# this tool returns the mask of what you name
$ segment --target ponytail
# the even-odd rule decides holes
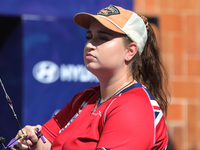
[[[158,103],[161,109],[165,115],[166,117],[167,112],[168,102],[168,98],[169,94],[168,89],[168,80],[167,73],[161,59],[160,52],[156,38],[156,37],[152,28],[148,21],[145,17],[141,16],[140,16],[144,21],[146,25],[147,29],[148,38],[141,56],[140,57],[138,53],[133,57],[131,67],[133,78],[139,81],[146,86],[149,91],[156,100]]]

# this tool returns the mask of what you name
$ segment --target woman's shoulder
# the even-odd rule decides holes
[[[98,85],[90,87],[83,91],[81,92],[89,92],[96,93],[100,90],[100,86]]]
[[[118,100],[119,98],[118,102],[121,103],[126,102],[130,103],[134,103],[134,105],[138,103],[140,104],[141,103],[149,103],[151,99],[152,100],[155,100],[154,97],[153,97],[145,86],[139,82],[138,82],[134,84],[124,90],[118,95]]]
[[[71,102],[72,102],[72,106],[73,105],[78,102],[81,103],[84,101],[87,101],[88,100],[93,96],[100,92],[100,86],[94,86],[90,87],[86,89],[85,90],[78,93],[74,96]]]
[[[154,98],[148,91],[145,86],[138,82],[134,85],[131,86],[127,89],[121,93],[115,98],[110,106],[109,105],[110,109],[108,110],[112,111],[114,109],[119,110],[117,109],[124,110],[122,109],[128,110],[133,113],[143,112],[147,113],[149,112],[153,113],[153,109],[155,105],[158,109],[160,109],[159,106]]]
[[[76,98],[77,98],[81,96],[86,96],[93,95],[100,91],[100,86],[93,86],[91,87],[90,87],[86,89],[85,90],[78,93],[73,97]]]

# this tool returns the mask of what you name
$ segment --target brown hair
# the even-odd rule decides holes
[[[160,49],[159,49],[155,34],[151,26],[148,22],[147,18],[143,16],[140,16],[143,20],[146,25],[147,29],[148,38],[141,56],[140,57],[138,51],[136,54],[132,59],[130,63],[131,63],[131,69],[133,78],[145,85],[154,98],[155,98],[164,114],[166,116],[167,112],[168,102],[168,98],[170,95],[168,89],[168,76],[165,68],[162,62],[162,60],[160,54]],[[126,43],[129,41],[130,44],[130,40],[127,36],[125,42]]]

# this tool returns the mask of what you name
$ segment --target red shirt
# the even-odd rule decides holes
[[[52,144],[51,150],[88,150],[103,149],[105,148],[113,150],[120,150],[124,149],[129,150],[137,149],[142,150],[155,149],[157,150],[166,149],[168,141],[167,129],[163,115],[157,103],[144,86],[142,86],[139,82],[131,86],[124,90],[119,94],[100,105],[92,115],[91,113],[100,94],[100,90],[99,86],[89,88],[86,90],[75,95],[73,99],[56,115],[53,118],[43,125],[43,134]]]

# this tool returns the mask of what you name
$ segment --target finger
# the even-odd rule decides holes
[[[31,144],[36,143],[38,141],[38,137],[35,133],[34,130],[31,132],[27,132],[28,136],[28,141],[31,141]],[[25,139],[24,138],[24,140],[25,140]]]
[[[16,136],[17,137],[21,137],[22,133],[22,132],[23,131],[19,130]]]
[[[21,143],[25,145],[29,145],[29,146],[33,144],[34,143],[30,140],[29,136],[25,137],[25,136],[20,140],[20,144]]]
[[[25,150],[30,149],[30,146],[26,145],[28,144],[24,144],[20,142],[19,143],[14,146],[16,146],[21,150]]]
[[[35,128],[36,129],[39,131],[37,132],[41,132],[42,130],[42,126],[40,125],[36,125]]]
[[[44,144],[45,142],[46,144],[46,141],[42,133],[42,126],[40,125],[36,125],[35,128],[36,134],[38,137],[39,139],[40,137]]]
[[[37,142],[40,137],[42,138],[41,129],[42,131],[42,126],[40,125],[34,126],[30,126],[29,125],[25,126],[22,130],[19,130],[16,136],[17,141],[17,145],[16,143],[14,145],[16,144],[15,148],[13,147],[11,147],[15,149],[16,149],[16,145],[17,146],[21,149],[27,149],[28,147],[32,147],[33,145],[37,143]],[[19,137],[22,137],[19,139],[17,139]]]
[[[9,148],[12,150],[26,149],[27,150],[28,148],[28,146],[23,144],[19,142],[18,143],[11,147]],[[24,146],[23,147],[23,145],[24,145]]]
[[[19,137],[14,138],[17,140],[14,144],[16,146],[14,147],[19,146],[20,148],[24,148],[23,147],[22,145],[26,145],[27,147],[31,147],[29,146],[33,144],[32,141],[29,140],[29,136],[27,134],[23,134]]]

